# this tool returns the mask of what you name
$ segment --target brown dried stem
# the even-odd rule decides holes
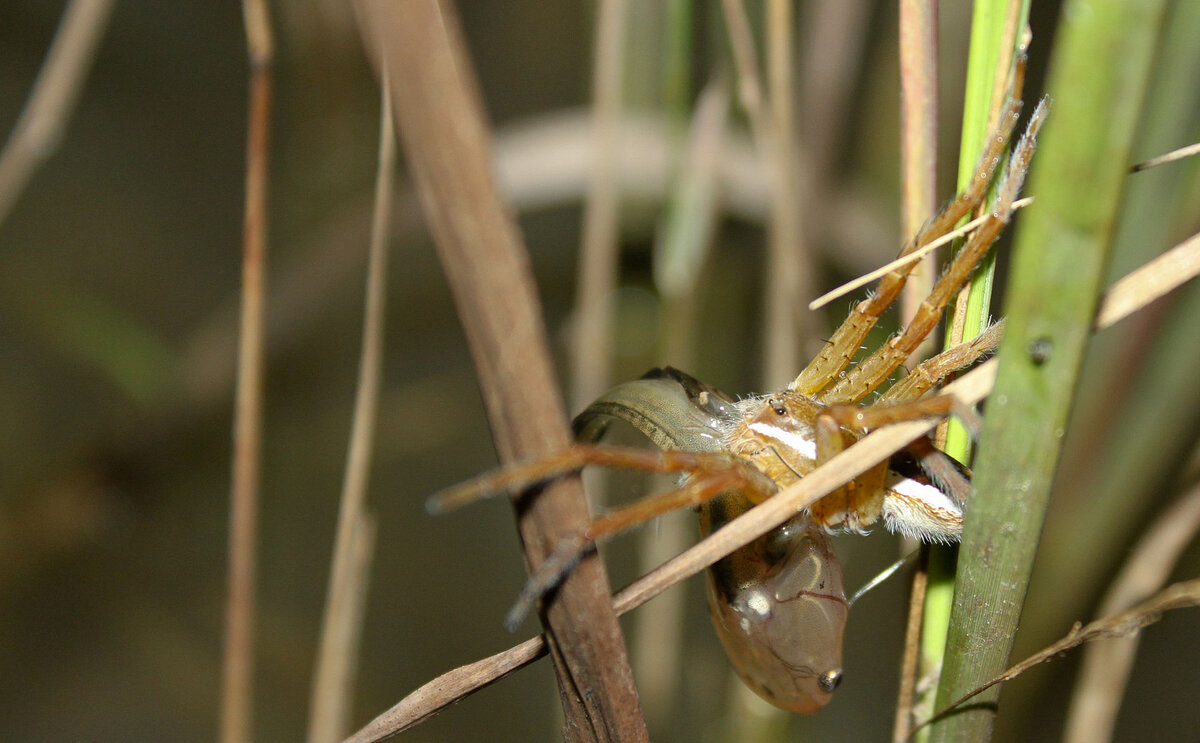
[[[25,106],[0,156],[0,223],[4,220],[36,169],[57,150],[98,45],[107,27],[114,0],[72,0],[63,13],[56,35]]]
[[[308,743],[333,743],[345,736],[361,632],[374,530],[372,521],[366,509],[366,491],[372,457],[383,358],[387,265],[387,237],[389,233],[396,152],[390,97],[385,79],[381,84],[380,145],[367,273],[362,352],[349,447],[338,516],[322,630],[314,672],[308,732]]]
[[[938,52],[937,3],[933,0],[901,0],[899,7],[900,102],[902,210],[901,235],[916,235],[923,223],[936,212]],[[906,740],[911,723],[919,661],[922,620],[927,586],[928,547],[922,546],[925,558],[921,560],[913,579],[906,630],[906,636],[892,740]],[[937,271],[937,254],[930,252],[910,274],[901,299],[900,311],[903,325],[910,323],[924,299],[931,293]],[[928,355],[933,340],[927,336],[912,359],[916,361]]]
[[[453,8],[430,0],[418,0],[400,5],[382,0],[361,0],[358,6],[367,43],[380,67],[386,67],[398,131],[470,345],[497,447],[503,461],[535,457],[565,448],[570,440],[563,401],[556,384],[527,256],[514,220],[499,197],[492,179],[489,137],[475,79]],[[570,740],[646,740],[646,733],[619,628],[608,597],[607,580],[602,563],[592,556],[573,573],[544,612],[547,638],[554,658],[565,715],[565,736]],[[536,567],[558,540],[582,526],[589,517],[578,478],[566,478],[545,488],[535,499],[518,504],[519,527],[530,569]]]
[[[1144,533],[1109,590],[1098,611],[1102,615],[1109,615],[1127,608],[1161,587],[1166,581],[1182,553],[1200,530],[1200,484],[1195,486],[1162,514]],[[1110,642],[1091,645],[1085,652],[1081,670],[1073,692],[1063,739],[1068,743],[1110,741],[1139,644],[1136,635]]]
[[[572,346],[572,377],[570,393],[575,409],[602,394],[609,382],[613,336],[614,295],[616,286],[619,245],[619,182],[616,176],[616,157],[621,110],[621,92],[624,46],[625,0],[601,0],[597,5],[593,60],[593,102],[589,181],[584,203],[584,223],[577,292],[576,326]]]
[[[905,236],[915,235],[925,221],[935,213],[937,206],[937,98],[938,68],[937,63],[938,41],[937,4],[931,0],[902,0],[899,5],[899,30],[901,113],[900,119],[902,204],[901,234]],[[937,265],[936,255],[928,255],[910,275],[902,299],[902,323],[907,324],[920,304],[932,289]]]
[[[986,683],[975,688],[938,712],[931,718],[915,727],[919,729],[951,713],[958,707],[972,698],[1000,683],[1011,680],[1033,667],[1081,644],[1099,638],[1119,638],[1126,637],[1159,620],[1163,611],[1200,605],[1200,578],[1171,585],[1140,604],[1128,610],[1096,620],[1082,627],[1078,624],[1063,638],[1006,670]]]
[[[273,41],[265,4],[260,0],[245,0],[243,8],[250,64],[250,72],[241,314],[235,396],[227,608],[221,698],[220,740],[224,743],[243,743],[250,739],[253,703],[256,540],[261,456],[262,392],[267,238],[266,223],[268,177],[268,156],[273,54]]]

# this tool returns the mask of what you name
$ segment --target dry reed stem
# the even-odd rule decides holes
[[[895,270],[927,256],[938,248],[968,234],[988,220],[989,215],[983,215],[964,224],[925,245],[873,270],[847,282],[813,300],[809,305],[809,310],[815,310],[880,278]],[[1034,203],[1034,197],[1024,197],[1013,202],[1011,208],[1015,211]]]
[[[1200,530],[1200,486],[1195,485],[1163,512],[1141,537],[1102,601],[1097,613],[1107,615],[1126,609],[1162,587],[1168,578],[1183,552]],[[1090,645],[1086,650],[1068,711],[1063,740],[1067,743],[1101,742],[1111,740],[1122,698],[1132,670],[1140,639],[1135,635],[1109,642]]]
[[[1200,143],[1196,143],[1191,145],[1185,146],[1172,151],[1137,164],[1131,167],[1130,172],[1138,172],[1182,159],[1200,154]]]
[[[900,133],[901,149],[901,234],[907,237],[918,233],[922,225],[937,209],[937,178],[938,31],[937,4],[932,0],[902,0],[899,4]],[[901,323],[906,325],[932,289],[937,271],[937,257],[931,254],[910,274],[901,299]],[[925,356],[931,344],[927,338],[917,356]]]
[[[767,140],[759,144],[768,169],[772,173],[771,212],[768,224],[768,249],[766,277],[763,380],[768,388],[780,387],[789,381],[800,364],[801,339],[809,338],[808,314],[801,312],[795,298],[811,296],[813,280],[807,245],[808,231],[803,219],[805,203],[800,196],[798,147],[796,142],[793,26],[792,0],[767,0],[765,11],[765,54],[769,104],[766,112]]]
[[[262,401],[266,285],[268,158],[273,55],[273,40],[265,4],[260,0],[244,0],[243,8],[250,67],[241,315],[235,391],[227,608],[221,696],[220,739],[223,743],[244,743],[251,738],[253,703],[256,544],[261,457]]]
[[[577,289],[577,305],[573,338],[570,395],[573,408],[579,408],[604,392],[610,380],[619,246],[619,182],[615,174],[621,113],[621,92],[623,75],[625,0],[600,0],[597,6],[594,37],[592,138],[588,188],[584,199],[583,232]]]
[[[901,0],[899,7],[900,134],[901,146],[901,235],[916,235],[925,221],[936,213],[937,203],[938,21],[936,0]],[[913,577],[893,732],[893,740],[905,740],[911,723],[917,676],[919,670],[921,629],[928,578],[926,571],[927,559],[922,559]],[[937,255],[927,246],[921,262],[909,275],[900,300],[901,325],[906,327],[932,290],[937,272]],[[934,344],[933,336],[924,338],[909,364],[928,356]],[[929,549],[922,545],[923,556],[927,557]]]
[[[1101,618],[1083,626],[1077,623],[1065,637],[1014,665],[986,683],[975,688],[915,727],[919,729],[951,713],[958,707],[972,698],[1000,683],[1011,680],[1033,667],[1049,660],[1081,644],[1099,638],[1121,638],[1126,637],[1159,620],[1162,613],[1169,610],[1200,605],[1200,578],[1173,584],[1129,610]]]
[[[34,173],[57,149],[70,118],[99,43],[107,26],[115,0],[72,0],[63,13],[58,29],[26,103],[0,156],[0,223],[5,219]]]
[[[349,706],[351,702],[365,605],[371,549],[362,539],[373,540],[374,529],[366,508],[366,495],[372,458],[382,372],[386,299],[387,258],[396,152],[391,106],[385,71],[381,86],[380,142],[368,262],[362,345],[358,383],[321,632],[314,671],[309,714],[308,743],[333,743],[347,734]]]
[[[921,560],[913,575],[909,597],[909,607],[907,615],[899,685],[897,695],[897,707],[893,725],[892,740],[896,743],[907,740],[911,733],[912,719],[917,689],[925,599],[927,594],[928,574],[926,563],[929,551],[922,546]]]
[[[499,197],[492,178],[489,136],[474,74],[452,5],[426,0],[415,0],[402,6],[383,0],[361,0],[358,6],[366,43],[379,67],[386,67],[398,131],[474,357],[481,389],[498,451],[503,461],[537,457],[565,448],[570,442],[564,406],[554,374],[529,263],[516,223]],[[647,736],[620,631],[610,603],[604,565],[593,556],[568,578],[543,614],[565,715],[564,734],[568,740],[645,740]],[[535,498],[515,502],[528,567],[535,568],[561,538],[582,526],[589,517],[578,476],[552,483]]]
[[[914,421],[878,429],[829,462],[666,563],[618,592],[613,598],[613,605],[618,615],[630,611],[677,582],[687,578],[778,525],[812,502],[884,459],[934,426],[936,422]],[[419,688],[353,736],[346,743],[365,743],[380,740],[409,728],[459,700],[544,655],[547,649],[539,636],[500,653],[443,674]],[[970,405],[983,399],[990,391],[995,378],[996,360],[989,360],[944,389]],[[1100,310],[1114,303],[1130,314],[1162,295],[1142,294],[1136,307],[1129,300],[1126,285],[1119,281],[1105,293]],[[1183,281],[1200,275],[1199,264]],[[1154,271],[1171,271],[1169,267],[1155,265]],[[1190,249],[1200,254],[1200,243]]]
[[[1158,297],[1163,296],[1197,275],[1200,270],[1200,232],[1119,280],[1106,293],[1106,300],[1099,310],[1095,323],[1095,329],[1099,330],[1113,325],[1119,320]]]

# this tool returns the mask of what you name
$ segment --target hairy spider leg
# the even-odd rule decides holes
[[[519,596],[505,618],[505,624],[511,631],[522,621],[539,599],[557,587],[584,556],[600,541],[666,513],[685,507],[700,507],[718,497],[735,492],[751,506],[766,500],[778,490],[776,484],[747,462],[727,456],[720,468],[713,469],[707,462],[693,470],[691,475],[681,487],[644,498],[629,505],[592,518],[583,527],[561,539],[544,561],[532,570]],[[621,466],[606,454],[606,466]],[[591,445],[591,450],[607,448],[603,445]],[[651,470],[674,473],[679,470]]]
[[[505,623],[511,630],[526,616],[538,599],[559,585],[595,542],[663,514],[687,506],[697,506],[735,489],[753,505],[764,501],[777,491],[777,485],[748,462],[725,453],[655,450],[599,444],[575,444],[558,454],[530,462],[516,463],[436,494],[426,503],[430,511],[440,513],[498,494],[519,492],[556,478],[576,472],[589,465],[640,470],[665,474],[685,473],[690,475],[686,483],[679,488],[642,499],[629,505],[591,519],[580,529],[562,538],[545,560],[533,568],[515,604],[506,617]]]
[[[728,454],[712,452],[692,452],[677,450],[655,450],[607,445],[574,444],[561,452],[535,460],[514,463],[436,493],[427,500],[427,511],[436,514],[441,514],[489,497],[520,492],[549,481],[578,471],[589,465],[641,470],[663,473],[688,473],[744,467]]]
[[[878,319],[900,294],[916,263],[911,263],[892,271],[882,278],[874,295],[860,302],[826,343],[821,351],[788,387],[809,396],[815,396],[835,379],[849,363]],[[1015,81],[1012,100],[989,136],[968,187],[929,221],[901,252],[900,256],[910,253],[944,234],[982,202],[1016,123],[1020,108],[1020,77]]]
[[[995,350],[1003,337],[1006,321],[1002,320],[995,323],[974,339],[956,345],[921,363],[889,388],[874,405],[879,405],[916,399],[943,383],[948,376],[969,366]]]
[[[929,483],[920,473],[898,474],[892,462],[885,461],[812,504],[808,509],[813,522],[823,527],[864,531],[882,516],[894,531],[915,535],[925,540],[944,541],[955,539],[961,530],[961,503],[969,496],[970,488],[965,477],[950,475],[946,470],[955,468],[950,461],[936,461],[928,451],[933,446],[926,441],[909,445],[910,453],[918,463],[928,458],[934,473]],[[815,430],[818,467],[854,443],[855,438],[847,431],[862,433],[875,428],[904,421],[958,414],[967,416],[970,425],[978,415],[951,395],[938,395],[914,400],[871,407],[843,404],[823,408],[817,416]],[[914,527],[897,522],[897,518],[912,514]]]
[[[901,365],[937,324],[952,297],[969,278],[975,267],[1010,221],[1013,211],[1012,204],[1017,198],[1035,148],[1037,133],[1044,119],[1047,104],[1043,99],[1034,111],[1027,129],[1014,150],[1005,176],[997,189],[997,198],[987,221],[975,230],[902,333],[892,338],[860,364],[840,378],[834,386],[817,397],[822,401],[831,404],[857,402],[877,387]]]

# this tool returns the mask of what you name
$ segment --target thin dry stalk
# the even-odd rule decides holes
[[[917,233],[924,222],[935,213],[937,206],[937,178],[938,35],[937,4],[934,0],[901,0],[899,7],[901,178],[902,189],[901,210],[901,233],[906,238]],[[901,301],[902,323],[907,323],[930,292],[937,272],[937,256],[930,253],[909,276]],[[926,343],[917,356],[927,355]]]
[[[4,220],[24,189],[34,171],[56,151],[72,113],[85,77],[95,56],[96,48],[106,29],[114,0],[72,0],[64,12],[50,49],[25,106],[0,156],[0,223]]]
[[[988,220],[988,215],[984,215],[970,221],[934,240],[880,267],[843,284],[813,300],[809,305],[809,310],[815,310],[880,278],[892,271],[907,265],[927,256],[940,247],[968,234]],[[1034,197],[1024,197],[1013,202],[1011,208],[1015,211],[1034,203]]]
[[[590,178],[584,205],[583,237],[577,293],[576,327],[573,340],[571,398],[577,408],[601,394],[609,383],[613,338],[614,295],[617,281],[619,208],[619,183],[616,172],[623,72],[625,0],[601,0],[597,7],[593,77],[593,103]]]
[[[1198,233],[1143,266],[1124,277],[1106,291],[1106,300],[1101,306],[1095,322],[1095,329],[1099,330],[1112,325],[1135,310],[1125,306],[1126,302],[1138,308],[1171,291],[1197,275],[1200,270],[1200,233]]]
[[[397,5],[386,0],[361,0],[358,7],[367,46],[381,68],[386,66],[398,131],[470,344],[496,445],[503,461],[533,458],[566,448],[570,441],[563,401],[557,387],[528,260],[516,223],[498,195],[492,177],[489,136],[475,78],[453,7],[424,0]],[[646,740],[647,736],[620,632],[610,601],[603,564],[592,556],[571,574],[542,616],[556,665],[567,740]],[[515,505],[528,566],[535,569],[559,540],[583,526],[589,517],[578,477],[554,482],[537,495]]]
[[[256,541],[260,472],[262,413],[262,383],[266,289],[268,156],[273,54],[273,40],[265,4],[260,0],[244,0],[243,7],[250,66],[250,73],[241,313],[235,396],[227,608],[221,698],[220,740],[224,743],[244,743],[250,739],[253,701]]]
[[[1030,669],[1088,641],[1100,638],[1124,638],[1159,620],[1164,611],[1195,606],[1200,606],[1200,578],[1171,585],[1131,609],[1099,619],[1083,626],[1077,623],[1065,637],[1009,668],[988,682],[977,687],[936,713],[933,717],[917,726],[921,728],[949,714],[965,702],[996,685],[1013,679]]]
[[[366,494],[371,464],[383,359],[387,265],[396,146],[385,70],[381,88],[380,146],[367,274],[362,351],[349,447],[336,529],[327,596],[314,673],[308,732],[308,743],[332,743],[346,736],[360,641],[371,550],[361,540],[374,534],[366,508]]]
[[[871,433],[848,450],[663,565],[618,592],[613,598],[613,606],[618,614],[633,610],[670,586],[693,575],[730,552],[760,536],[792,516],[798,511],[887,457],[934,426],[935,422],[913,421],[886,427]],[[544,655],[547,647],[539,636],[485,659],[451,671],[425,684],[349,739],[347,743],[369,743],[403,731],[472,693]],[[991,390],[997,365],[993,358],[947,387],[946,391],[971,404],[983,399]],[[1137,308],[1130,304],[1120,281],[1105,294],[1102,307],[1114,303],[1132,313],[1162,295],[1144,296]],[[1199,266],[1183,280],[1200,275]],[[1157,271],[1169,270],[1159,265]]]
[[[937,208],[938,17],[936,0],[901,0],[899,8],[900,131],[901,139],[901,235],[916,235],[924,222],[934,214]],[[920,663],[921,633],[928,575],[926,571],[928,548],[922,545],[923,558],[913,578],[892,740],[905,740],[909,733]],[[902,323],[907,326],[931,291],[937,274],[937,254],[930,251],[910,274],[901,298],[900,311]],[[914,363],[928,355],[933,345],[933,337],[926,337],[909,363]]]
[[[1195,143],[1172,151],[1137,164],[1131,167],[1130,172],[1138,172],[1182,159],[1200,154],[1200,143]]]
[[[793,17],[791,0],[768,0],[766,7],[766,66],[769,94],[767,139],[760,146],[768,168],[773,171],[768,239],[764,381],[769,389],[785,385],[800,367],[798,339],[806,338],[808,314],[799,312],[797,298],[812,296],[812,275],[808,268],[805,225],[801,222],[804,203],[800,197],[796,135],[793,67],[794,61]]]
[[[897,695],[897,712],[894,720],[892,740],[897,743],[907,740],[911,734],[912,716],[916,695],[917,679],[919,666],[924,607],[928,583],[928,573],[926,568],[927,550],[922,550],[921,562],[913,576],[909,598],[909,608],[906,624],[905,637],[899,688]]]
[[[801,333],[799,325],[801,315],[795,312],[795,298],[801,294],[797,284],[801,273],[795,253],[800,234],[796,213],[799,205],[794,142],[784,143],[782,138],[795,136],[792,130],[783,131],[778,128],[781,122],[790,126],[792,113],[776,114],[782,102],[765,100],[758,68],[758,54],[742,0],[725,0],[723,6],[735,67],[739,100],[748,118],[752,135],[770,179],[771,212],[768,221],[768,244],[765,285],[764,373],[766,386],[772,388],[782,387],[799,366],[797,339]],[[790,11],[777,2],[768,8],[772,14],[767,23],[772,94],[788,88],[784,94],[788,107],[792,107],[790,71],[778,69],[791,59]]]
[[[1125,609],[1159,589],[1166,581],[1182,553],[1200,530],[1200,486],[1193,486],[1146,530],[1110,588],[1098,611],[1103,616]],[[1090,645],[1085,652],[1078,680],[1072,693],[1063,740],[1067,743],[1101,742],[1111,740],[1115,724],[1139,644],[1139,637],[1135,634],[1124,638]]]

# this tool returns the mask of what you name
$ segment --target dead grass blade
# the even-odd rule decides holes
[[[270,110],[272,94],[273,38],[265,4],[260,0],[244,0],[243,9],[250,64],[250,75],[241,310],[235,396],[227,605],[221,696],[220,735],[221,743],[243,743],[251,738],[253,701],[256,552],[261,450],[267,243],[266,239]]]
[[[1181,554],[1200,530],[1200,485],[1197,485],[1162,513],[1141,537],[1102,602],[1098,614],[1107,615],[1127,608],[1159,588],[1165,583]],[[1097,742],[1110,740],[1139,644],[1138,637],[1133,636],[1112,642],[1092,645],[1087,648],[1069,707],[1063,740],[1067,743]]]
[[[380,143],[367,274],[362,349],[352,426],[337,523],[321,634],[314,671],[308,733],[308,743],[333,743],[346,735],[366,601],[367,583],[374,541],[374,523],[366,509],[366,492],[373,451],[383,358],[388,247],[396,152],[390,97],[385,78],[381,83]]]
[[[975,688],[935,714],[932,718],[914,727],[918,729],[950,714],[958,707],[975,696],[1000,683],[1011,680],[1033,667],[1081,644],[1101,637],[1116,638],[1126,637],[1159,620],[1164,611],[1200,605],[1200,578],[1171,585],[1135,607],[1081,626],[1077,623],[1065,637],[1026,659],[1012,666],[988,682]]]
[[[382,0],[361,0],[357,6],[367,48],[374,52],[374,62],[386,72],[401,141],[476,364],[480,386],[498,450],[504,461],[542,456],[565,448],[570,440],[562,396],[557,385],[527,253],[512,213],[501,201],[492,176],[490,138],[476,80],[452,4],[423,0],[399,4]],[[542,615],[551,644],[565,717],[564,732],[570,740],[645,740],[647,736],[623,642],[609,598],[606,573],[600,560],[590,557],[571,575]],[[553,482],[531,502],[516,510],[528,566],[536,569],[556,543],[583,525],[589,516],[578,477]]]
[[[72,0],[65,10],[56,35],[25,106],[0,156],[0,223],[4,220],[36,169],[57,150],[99,43],[107,27],[114,0]]]

